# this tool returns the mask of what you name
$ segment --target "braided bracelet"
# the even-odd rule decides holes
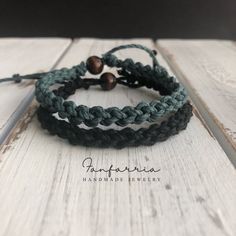
[[[21,82],[22,79],[37,79],[35,92],[36,98],[40,105],[37,114],[43,128],[46,128],[52,134],[56,134],[60,137],[68,139],[70,143],[88,146],[122,148],[128,146],[151,145],[159,141],[163,141],[182,130],[186,128],[192,114],[192,107],[187,100],[187,95],[185,89],[178,83],[174,77],[168,75],[167,71],[159,65],[155,56],[155,52],[141,45],[132,44],[117,47],[107,52],[100,58],[96,56],[89,57],[86,62],[82,62],[78,65],[70,69],[64,68],[50,72],[21,76],[17,74],[10,78],[0,80],[0,82],[7,81]],[[89,107],[82,105],[77,106],[73,101],[65,101],[69,96],[75,93],[76,89],[81,88],[87,89],[93,85],[99,85],[105,90],[112,90],[117,84],[121,84],[133,88],[138,88],[144,86],[159,92],[160,98],[149,103],[141,102],[135,107],[127,106],[121,109],[117,107],[112,107],[104,109],[100,106]],[[153,66],[145,65],[138,62],[136,63],[131,59],[119,60],[113,53],[124,48],[138,48],[147,52],[153,60]],[[141,128],[137,130],[126,128],[118,131],[113,129],[104,130],[97,127],[99,124],[108,126],[114,123],[120,126],[125,126],[129,124],[140,124],[145,121],[152,122],[157,122],[164,119],[160,124],[154,124],[147,128]],[[104,65],[117,68],[117,71],[120,77],[116,77],[111,73],[103,73],[99,79],[91,78],[81,78],[88,72],[95,75],[99,74],[103,71]],[[55,90],[51,91],[51,86],[55,84],[60,84],[64,85]],[[91,129],[87,129],[79,128],[78,125],[83,123],[89,127],[96,127]],[[52,115],[57,113],[61,119],[68,119],[68,122],[64,120],[60,120]]]
[[[78,126],[63,120],[59,120],[56,118],[49,112],[41,106],[39,108],[37,112],[38,118],[41,124],[41,127],[48,130],[50,134],[55,135],[68,140],[71,144],[92,147],[108,148],[110,147],[120,149],[126,147],[131,147],[144,145],[149,146],[159,142],[164,141],[173,135],[178,134],[181,130],[185,129],[192,115],[192,107],[188,101],[177,112],[172,114],[166,121],[161,122],[161,124],[154,124],[147,128],[141,128],[137,130],[134,130],[130,128],[125,128],[121,130],[116,130],[112,129],[104,130],[97,127],[90,129],[79,128]],[[74,84],[68,83],[53,92],[64,99],[67,99],[70,95],[74,94],[76,89],[81,88],[88,89],[92,82],[82,79],[77,79]]]
[[[181,85],[177,83],[174,77],[168,75],[167,71],[159,65],[153,51],[143,46],[131,44],[129,45],[117,47],[108,52],[101,58],[95,56],[88,58],[87,63],[83,62],[69,69],[65,68],[47,73],[36,83],[36,99],[44,108],[53,113],[58,113],[59,117],[63,119],[67,118],[71,122],[78,125],[82,123],[90,127],[94,127],[99,124],[108,126],[114,123],[120,126],[125,126],[129,124],[139,124],[145,121],[152,122],[156,121],[171,112],[175,112],[185,104],[187,97],[185,89]],[[93,74],[98,74],[102,72],[104,64],[111,67],[115,67],[119,69],[119,73],[122,77],[117,80],[113,74],[109,73],[102,74],[100,80],[103,89],[108,90],[114,88],[117,83],[123,84],[132,87],[139,87],[144,86],[158,90],[162,96],[159,100],[154,100],[149,103],[141,102],[135,107],[127,106],[122,109],[116,107],[112,107],[104,109],[100,106],[89,107],[82,105],[77,106],[73,101],[66,101],[61,97],[54,94],[49,88],[56,83],[63,83],[69,81],[73,82],[75,79],[80,78],[88,71]],[[134,63],[132,59],[120,60],[112,53],[124,48],[138,48],[147,52],[153,60],[153,67],[147,65],[145,66],[140,63]]]

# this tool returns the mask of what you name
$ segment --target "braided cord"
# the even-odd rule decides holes
[[[192,115],[192,107],[187,99],[187,95],[183,86],[177,82],[173,76],[170,76],[164,67],[160,66],[155,56],[156,52],[144,46],[136,44],[117,46],[106,53],[100,58],[96,56],[90,57],[86,63],[82,61],[79,65],[73,66],[71,69],[65,68],[44,73],[38,73],[21,76],[17,73],[10,78],[1,79],[0,82],[14,81],[18,83],[24,80],[36,79],[35,93],[37,101],[40,103],[37,113],[39,121],[42,127],[48,130],[50,134],[57,135],[62,138],[67,139],[71,144],[91,147],[118,148],[130,147],[144,145],[148,146],[158,142],[163,141],[185,129]],[[100,84],[103,89],[108,90],[114,88],[116,83],[133,88],[138,88],[144,86],[159,92],[160,98],[147,103],[143,102],[138,103],[135,107],[127,106],[121,109],[117,107],[110,107],[105,109],[100,106],[89,107],[82,105],[77,106],[73,101],[65,101],[69,96],[75,93],[76,89],[83,88],[87,89],[91,86]],[[122,60],[113,54],[119,50],[127,49],[132,48],[140,49],[148,53],[152,60],[153,66],[143,64],[139,62],[135,62],[130,58]],[[137,130],[126,128],[119,130],[112,129],[104,130],[97,127],[99,124],[108,126],[114,123],[120,126],[125,126],[131,124],[140,124],[145,121],[152,122],[163,120],[163,116],[166,119],[159,124],[153,124],[146,128],[141,128]],[[104,64],[118,69],[118,74],[122,77],[116,78],[112,73],[105,73],[98,79],[81,79],[88,71],[94,74],[101,74]],[[55,90],[51,90],[51,85],[59,84],[64,85]],[[89,127],[94,127],[96,128],[85,129],[78,126],[83,123]],[[61,119],[68,119],[68,121],[58,119],[52,114],[57,113]]]
[[[149,128],[141,128],[136,131],[130,128],[125,128],[121,130],[116,130],[112,129],[104,130],[97,127],[90,129],[79,128],[79,127],[65,121],[57,119],[45,109],[40,106],[37,112],[38,118],[40,122],[43,129],[47,129],[51,135],[56,135],[63,139],[67,139],[71,144],[76,145],[80,145],[89,147],[110,148],[115,148],[119,149],[127,147],[134,147],[143,145],[146,146],[154,145],[155,143],[167,140],[171,136],[179,133],[180,131],[185,129],[192,115],[192,106],[187,102],[175,113],[170,116],[167,121],[163,121],[160,125],[156,124],[151,125]]]
[[[40,107],[37,112],[38,118],[41,124],[42,128],[47,129],[51,135],[56,135],[64,139],[67,139],[71,144],[76,145],[80,145],[89,147],[93,147],[108,148],[110,147],[119,149],[127,147],[141,146],[142,145],[147,146],[154,145],[155,143],[167,140],[171,136],[177,134],[182,130],[186,128],[189,121],[192,115],[192,106],[187,102],[184,106],[171,116],[168,120],[163,122],[159,125],[155,124],[146,129],[145,128],[141,128],[136,131],[130,128],[125,128],[121,130],[116,130],[112,129],[104,130],[97,127],[89,129],[80,128],[69,123],[63,120],[59,120],[55,118],[52,114],[48,113],[44,108]]]
[[[126,77],[126,81],[120,81],[121,84],[134,88],[144,86],[159,91],[161,96],[159,100],[158,99],[154,100],[149,103],[143,102],[138,103],[135,107],[127,106],[121,109],[117,107],[112,107],[104,109],[100,106],[89,107],[82,105],[77,106],[73,101],[66,101],[60,96],[52,92],[50,87],[56,83],[63,84],[69,82],[73,82],[85,75],[87,71],[86,63],[82,61],[79,65],[73,66],[71,69],[65,68],[44,73],[39,73],[22,76],[16,73],[13,77],[0,80],[0,82],[14,81],[18,83],[26,79],[37,79],[35,93],[37,101],[41,104],[42,107],[53,113],[58,113],[60,118],[64,119],[67,118],[74,123],[78,125],[82,123],[90,127],[94,127],[100,124],[106,126],[108,126],[114,123],[120,126],[125,126],[129,124],[139,124],[146,121],[150,122],[157,121],[171,112],[175,112],[185,104],[187,99],[187,95],[185,90],[182,85],[178,83],[174,77],[168,75],[166,69],[160,66],[155,56],[155,52],[142,45],[134,44],[127,45],[123,45],[112,49],[103,55],[102,60],[106,65],[120,69],[118,72],[122,75]],[[114,54],[116,51],[130,48],[136,48],[147,52],[152,59],[153,63],[153,68],[149,65],[144,65],[139,62],[135,62],[130,58],[123,60],[118,59]]]
[[[80,65],[75,66],[70,69],[63,68],[63,69],[47,73],[42,79],[37,81],[36,86],[36,97],[39,103],[45,108],[51,112],[58,113],[60,118],[72,120],[77,124],[83,123],[90,127],[94,127],[100,124],[106,126],[108,126],[114,123],[120,126],[125,126],[129,124],[139,124],[146,121],[151,122],[156,121],[171,112],[175,112],[185,104],[187,97],[186,91],[181,85],[177,83],[174,77],[168,75],[167,71],[163,68],[157,65],[156,59],[154,61],[155,67],[153,68],[148,65],[145,66],[141,63],[134,63],[133,59],[120,60],[114,55],[112,53],[118,50],[132,47],[139,48],[148,52],[153,59],[153,52],[145,47],[133,44],[115,48],[103,55],[103,59],[107,66],[121,68],[121,73],[127,74],[133,78],[135,78],[132,82],[134,85],[137,81],[141,84],[150,86],[150,84],[157,88],[161,87],[165,89],[169,95],[161,96],[159,100],[155,100],[149,103],[141,102],[134,107],[127,106],[121,109],[117,107],[112,107],[104,109],[100,106],[89,107],[82,105],[77,106],[73,101],[66,101],[61,97],[54,94],[49,88],[56,83],[63,83],[68,81],[72,81],[85,75],[86,71],[86,65],[83,61]]]
[[[159,65],[159,64],[156,58],[156,52],[153,51],[146,47],[142,45],[136,44],[130,44],[126,45],[122,45],[114,48],[109,51],[105,54],[102,56],[105,57],[108,55],[110,55],[117,51],[124,49],[133,48],[140,49],[148,53],[151,58],[152,58],[153,62],[153,67],[155,67]]]
[[[116,130],[112,129],[104,130],[97,127],[89,129],[80,128],[71,121],[69,122],[55,118],[52,113],[40,106],[37,112],[39,122],[41,123],[42,128],[47,129],[51,135],[56,135],[67,140],[74,145],[80,145],[90,147],[110,148],[115,148],[119,149],[127,147],[132,147],[144,145],[149,146],[167,139],[171,136],[179,133],[180,131],[185,129],[192,115],[192,105],[187,101],[178,111],[174,113],[166,120],[158,124],[154,124],[147,128],[141,128],[137,130],[134,130],[130,128],[125,128],[121,130]],[[87,81],[82,79],[77,79],[75,83],[67,82],[61,87],[52,92],[66,99],[75,92],[76,89],[83,88],[88,89],[89,87]]]

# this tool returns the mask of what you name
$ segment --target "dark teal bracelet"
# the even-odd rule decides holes
[[[89,58],[86,63],[82,61],[80,64],[69,69],[65,68],[47,73],[41,77],[41,79],[36,82],[36,98],[42,107],[53,113],[58,113],[59,117],[63,119],[67,118],[74,123],[78,125],[82,123],[90,127],[94,127],[100,124],[103,125],[108,126],[114,123],[120,126],[125,126],[129,124],[139,124],[146,121],[151,122],[158,121],[158,120],[171,112],[175,112],[184,105],[187,99],[187,95],[185,89],[178,83],[176,81],[174,77],[168,75],[167,71],[159,65],[153,51],[141,45],[132,44],[114,48],[106,53],[100,58],[94,56]],[[117,107],[112,107],[104,109],[100,106],[89,107],[82,105],[77,106],[73,101],[66,101],[61,97],[54,94],[50,89],[51,86],[57,83],[61,84],[69,81],[73,81],[78,78],[82,77],[88,71],[94,74],[101,73],[104,65],[111,67],[115,67],[119,70],[119,74],[123,76],[119,81],[119,83],[128,85],[130,87],[139,87],[144,86],[151,87],[162,92],[160,100],[154,100],[149,103],[141,102],[135,107],[127,106],[121,109]],[[119,50],[128,48],[138,48],[144,50],[150,55],[153,61],[153,67],[139,63],[140,62],[134,63],[133,59],[119,60],[113,53]],[[108,82],[104,89],[114,87],[117,82],[115,78],[111,78],[111,76],[106,76],[102,75],[101,79],[104,83]]]
[[[141,45],[133,44],[116,47],[104,54],[101,58],[94,56],[88,58],[87,62],[82,62],[78,65],[70,69],[66,68],[49,72],[22,76],[15,74],[13,77],[0,80],[0,82],[9,81],[21,82],[24,79],[39,79],[36,84],[36,88],[35,92],[36,98],[42,107],[53,113],[58,113],[59,117],[63,119],[67,118],[70,121],[78,125],[82,123],[90,127],[94,127],[100,124],[106,126],[108,126],[114,123],[120,126],[125,126],[129,124],[139,124],[146,121],[151,122],[155,122],[169,114],[171,112],[175,112],[184,105],[187,99],[187,95],[185,89],[176,80],[173,76],[168,75],[166,69],[159,65],[155,56],[155,52]],[[122,77],[117,79],[109,74],[101,75],[101,87],[106,90],[111,89],[118,83],[126,85],[135,88],[144,86],[158,90],[161,96],[160,99],[154,100],[149,103],[143,102],[138,103],[136,107],[127,106],[121,109],[117,107],[112,107],[104,109],[100,106],[89,107],[82,105],[77,106],[73,101],[66,101],[61,97],[54,94],[51,90],[51,86],[55,84],[62,84],[67,82],[71,82],[85,75],[87,71],[93,74],[98,74],[102,72],[104,65],[117,68],[119,73]],[[130,58],[123,60],[118,59],[113,53],[120,49],[137,48],[143,50],[149,54],[153,61],[153,67],[138,62],[136,63]]]
[[[185,89],[178,83],[174,77],[168,75],[167,71],[157,63],[155,52],[141,45],[132,44],[117,47],[107,52],[100,58],[96,56],[89,57],[86,62],[81,62],[80,64],[69,69],[65,68],[45,73],[41,73],[22,76],[17,74],[12,77],[0,80],[0,82],[9,81],[14,81],[18,83],[25,79],[37,79],[35,94],[40,106],[38,110],[38,118],[43,128],[46,128],[50,133],[69,140],[70,143],[87,146],[123,148],[128,146],[151,145],[157,142],[165,140],[171,136],[186,128],[187,124],[192,116],[192,106],[187,100],[187,95]],[[101,106],[89,107],[82,105],[76,106],[74,102],[65,100],[71,95],[74,94],[77,89],[82,88],[88,89],[91,85],[99,85],[105,90],[112,90],[117,84],[119,84],[133,88],[138,88],[144,86],[159,92],[160,98],[149,103],[141,102],[135,107],[127,106],[121,109],[114,107],[104,109]],[[147,52],[153,60],[153,66],[145,65],[138,62],[136,63],[131,59],[119,60],[113,53],[119,50],[128,48],[138,48]],[[110,129],[106,130],[96,127],[100,124],[108,126],[114,123],[120,126],[125,126],[129,124],[140,124],[145,121],[152,122],[159,122],[159,124],[153,124],[147,128],[141,128],[135,131],[131,127],[120,130]],[[93,74],[99,74],[103,71],[104,65],[117,68],[119,77],[115,77],[112,73],[103,73],[99,79],[93,78],[83,78],[87,71]],[[95,129],[84,129],[77,126],[82,123]],[[63,85],[55,90],[50,89],[55,84]],[[68,119],[68,121],[58,119],[53,115],[57,113],[61,119]],[[160,118],[165,119],[160,123]]]

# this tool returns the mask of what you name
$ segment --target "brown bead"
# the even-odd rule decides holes
[[[103,73],[100,78],[101,82],[101,86],[103,90],[110,90],[114,88],[116,86],[117,82],[115,75],[111,73],[107,72],[105,73]]]
[[[157,55],[157,51],[156,50],[152,50],[153,54],[156,55]]]
[[[102,59],[96,56],[92,56],[88,58],[86,62],[86,66],[89,72],[92,74],[97,75],[95,74],[100,74],[102,72],[104,65]]]

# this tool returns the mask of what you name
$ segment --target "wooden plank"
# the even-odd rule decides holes
[[[71,43],[71,39],[38,39],[6,38],[4,39],[0,39],[0,78],[11,77],[14,73],[25,74],[47,71],[51,69],[58,61],[63,53]],[[28,105],[32,102],[34,90],[32,81],[28,82],[22,82],[21,84],[17,84],[10,82],[0,83],[0,95],[1,93],[0,108],[1,113],[0,120],[0,144],[4,141],[8,134]]]
[[[40,126],[35,117],[22,132],[12,138],[16,139],[2,149],[0,168],[0,215],[4,216],[0,222],[0,235],[103,235],[167,235],[180,236],[189,235],[228,235],[233,236],[236,232],[235,216],[236,208],[236,179],[235,170],[216,140],[204,127],[201,121],[194,115],[187,129],[169,140],[150,147],[129,148],[121,150],[87,148],[69,145],[63,140],[48,135]],[[149,100],[155,95],[144,90],[134,90],[118,86],[116,90],[105,93],[99,89],[83,90],[73,96],[74,100],[81,104],[105,106],[135,104],[141,99]],[[59,63],[58,67],[71,66],[90,55],[103,53],[117,45],[133,42],[144,44],[153,48],[152,40],[104,40],[82,39],[73,43],[63,60]],[[82,161],[88,157],[92,157],[94,167],[107,169],[112,164],[116,167],[143,167],[161,169],[159,173],[112,173],[113,181],[104,181],[106,174],[102,172],[96,173],[87,173],[82,166]],[[134,50],[122,51],[118,53],[120,57],[134,57],[138,61],[150,62],[144,53]],[[160,63],[167,65],[159,55]],[[146,178],[138,182],[137,177]],[[90,182],[89,177],[98,179]],[[124,180],[115,181],[115,177]],[[134,178],[134,181],[128,181],[128,178]]]
[[[162,53],[171,66],[173,71],[178,75],[181,80],[186,86],[192,99],[196,105],[202,116],[233,163],[236,167],[236,68],[235,64],[236,60],[236,50],[235,43],[230,41],[208,40],[159,40],[157,44]]]

